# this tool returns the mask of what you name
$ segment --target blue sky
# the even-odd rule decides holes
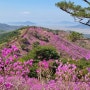
[[[72,17],[66,13],[62,11],[54,5],[58,2],[62,0],[0,0],[0,22],[8,22],[23,21],[29,21],[37,23],[47,22],[51,22],[49,23],[54,22],[69,21],[74,21]],[[76,1],[77,4],[81,4],[84,5],[86,4],[81,1],[83,0],[70,0],[72,1]]]

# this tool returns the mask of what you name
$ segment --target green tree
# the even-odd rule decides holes
[[[72,42],[76,42],[75,41],[82,38],[83,36],[83,34],[73,31],[72,31],[69,36],[69,37]]]
[[[46,59],[44,60],[55,59],[59,59],[59,56],[56,50],[53,46],[39,46],[35,48],[29,53],[30,57],[31,58],[35,60],[41,60]]]
[[[34,48],[26,55],[19,59],[19,61],[23,62],[29,60],[29,59],[33,59],[35,63],[36,63],[41,60],[42,60],[46,59],[44,60],[55,59],[53,60],[61,58],[60,57],[60,56],[55,48],[56,47],[54,47],[50,45],[51,46],[38,46]]]
[[[66,1],[63,1],[56,3],[56,6],[60,8],[62,10],[68,13],[75,18],[74,19],[74,20],[82,24],[90,26],[90,1],[88,0],[81,0],[84,1],[86,4],[87,2],[87,7],[84,7],[80,5],[76,5],[75,2],[68,1],[70,2]]]

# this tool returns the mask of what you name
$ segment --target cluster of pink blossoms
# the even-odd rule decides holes
[[[89,70],[90,68],[87,68],[88,72],[83,79],[84,80],[83,82],[78,79],[79,80],[75,80],[77,79],[77,70],[76,72],[77,67],[73,64],[63,64],[57,60],[56,61],[52,60],[47,61],[45,60],[41,61],[38,63],[37,74],[41,75],[41,81],[37,79],[33,78],[29,78],[28,75],[29,72],[30,74],[30,69],[32,66],[34,64],[32,59],[31,59],[27,61],[23,61],[25,62],[18,61],[18,57],[17,54],[18,48],[14,45],[9,48],[5,48],[1,51],[0,60],[0,90],[53,90],[51,89],[56,90],[60,90],[61,88],[61,90],[65,89],[70,90],[81,90],[79,89],[85,90],[89,90],[90,88],[90,70]],[[48,82],[43,82],[44,78],[43,80],[42,74],[46,79],[49,74],[50,76],[50,69],[53,64],[53,62],[57,62],[55,63],[59,66],[56,68],[55,77],[56,75],[55,80],[50,80],[50,78]]]
[[[15,75],[19,75],[23,76],[27,75],[30,71],[30,67],[32,66],[33,62],[33,60],[32,59],[27,61],[23,62],[18,61],[18,57],[16,53],[17,53],[18,49],[15,45],[13,45],[9,48],[4,48],[1,53],[0,62],[0,75],[3,75],[1,76],[6,75],[7,76],[8,75],[12,76]]]

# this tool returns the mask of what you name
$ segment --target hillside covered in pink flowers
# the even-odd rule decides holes
[[[53,31],[54,30],[50,31],[48,29],[37,27],[32,27],[28,28],[24,30],[22,30],[22,33],[18,39],[9,43],[13,44],[15,44],[13,45],[19,46],[20,50],[24,50],[20,52],[23,53],[25,53],[32,49],[32,45],[35,43],[39,43],[39,45],[50,45],[54,46],[57,50],[59,54],[63,54],[64,52],[64,54],[69,56],[69,57],[73,59],[77,59],[86,58],[84,59],[89,60],[90,58],[90,50],[84,48],[79,45],[79,46],[75,44],[74,44],[66,39],[65,36],[69,35],[67,34],[69,33],[59,32],[58,30],[58,33],[54,33]]]
[[[46,28],[36,27],[29,27],[21,30],[19,30],[19,35],[14,37],[13,40],[11,40],[1,46],[0,51],[0,90],[90,90],[90,49],[88,49],[85,47],[80,46],[80,45],[70,41],[67,37],[68,37],[69,33],[65,33],[64,31],[58,31],[50,30]]]

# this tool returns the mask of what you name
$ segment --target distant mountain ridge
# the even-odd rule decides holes
[[[22,26],[12,26],[7,24],[1,23],[0,24],[0,31],[10,31],[15,30],[21,27]]]
[[[37,24],[35,23],[30,21],[26,21],[24,22],[9,22],[10,25],[14,25],[21,26],[32,26]]]
[[[66,26],[66,28],[73,28],[86,29],[90,29],[90,27],[86,25],[81,24],[76,22],[68,21],[64,21],[56,23],[64,26]]]
[[[26,21],[20,22],[22,21],[18,22],[7,22],[6,24],[2,23],[0,23],[0,34],[2,32],[14,30],[18,29],[24,26],[38,26],[47,27],[53,29],[63,30],[68,31],[69,30],[70,31],[74,31],[79,32],[85,34],[90,34],[90,27],[77,23],[76,22],[68,21],[54,22],[40,23],[41,24],[37,23],[35,23],[30,21]]]
[[[86,29],[90,29],[90,27],[85,25],[79,24],[77,25],[69,26],[69,28],[75,28]]]

